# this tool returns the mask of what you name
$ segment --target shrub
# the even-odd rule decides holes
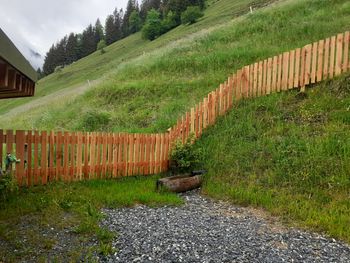
[[[173,173],[179,173],[188,172],[195,168],[200,164],[200,160],[202,153],[201,149],[197,148],[195,148],[193,143],[194,141],[194,135],[191,135],[183,145],[182,140],[178,140],[173,144],[170,156],[171,165],[171,169]]]
[[[97,50],[100,50],[101,54],[104,54],[106,52],[105,49],[107,45],[106,44],[105,40],[100,40],[97,46]]]
[[[182,24],[192,24],[194,23],[200,18],[204,15],[199,6],[189,6],[181,15],[181,20]]]
[[[18,190],[18,186],[16,181],[14,177],[13,177],[11,173],[6,173],[4,172],[1,176],[2,170],[0,173],[0,200],[3,201],[8,199],[9,195],[10,195]]]

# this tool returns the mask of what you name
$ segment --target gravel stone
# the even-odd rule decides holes
[[[268,216],[259,210],[234,206],[224,202],[217,202],[199,195],[197,190],[181,195],[185,201],[185,205],[178,207],[170,207],[152,208],[145,206],[138,206],[133,208],[111,209],[102,210],[106,216],[101,224],[116,232],[118,237],[112,242],[116,252],[112,255],[100,258],[100,262],[220,262],[343,262],[350,262],[350,245],[316,234],[292,228],[283,227],[278,221]]]

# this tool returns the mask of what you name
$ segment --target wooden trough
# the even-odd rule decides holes
[[[201,172],[200,174],[196,173],[173,176],[160,179],[157,182],[157,189],[160,190],[165,189],[169,191],[178,193],[183,192],[189,191],[200,187],[202,183],[203,179],[203,173]]]

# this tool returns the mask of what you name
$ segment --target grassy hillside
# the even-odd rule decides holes
[[[242,16],[236,16],[249,11],[249,1],[220,0],[211,2],[203,19],[192,26],[181,26],[152,42],[141,40],[140,35],[136,34],[109,47],[105,56],[96,53],[45,79],[39,85],[38,96],[68,85],[73,85],[86,80],[86,78],[93,79],[105,74],[104,80],[85,94],[74,99],[64,100],[57,99],[57,102],[7,118],[3,118],[3,125],[7,128],[26,128],[49,129],[123,131],[141,131],[148,132],[163,131],[173,124],[178,116],[202,98],[207,92],[212,90],[232,72],[242,66],[267,57],[349,29],[350,11],[350,3],[344,0],[330,1],[309,1],[293,0],[279,1],[267,7]],[[0,107],[0,112],[5,112],[14,105],[5,104]]]
[[[350,176],[350,74],[333,81],[323,83],[316,88],[308,89],[305,96],[294,91],[251,100],[241,101],[233,111],[219,120],[215,126],[207,130],[197,145],[204,150],[203,161],[209,173],[204,189],[205,193],[213,197],[231,200],[238,204],[260,206],[265,208],[274,214],[280,216],[288,222],[292,222],[323,232],[350,242]]]

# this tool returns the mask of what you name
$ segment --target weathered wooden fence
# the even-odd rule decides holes
[[[350,33],[346,32],[264,60],[241,68],[188,112],[181,117],[173,127],[169,129],[167,133],[157,134],[136,134],[84,133],[78,132],[74,133],[26,131],[0,131],[0,159],[3,160],[4,154],[8,152],[15,153],[17,158],[21,159],[20,163],[16,164],[15,172],[19,185],[36,185],[58,180],[67,181],[85,180],[95,178],[112,178],[121,176],[142,175],[154,174],[167,171],[172,142],[178,139],[184,141],[193,133],[198,138],[207,127],[215,123],[218,116],[223,115],[232,108],[235,102],[243,98],[251,98],[289,90],[295,88],[305,89],[305,86],[332,78],[350,70],[349,51]]]

